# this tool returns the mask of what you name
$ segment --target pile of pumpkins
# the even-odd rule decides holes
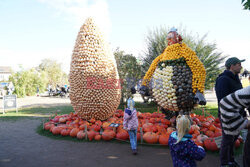
[[[89,119],[94,118],[100,120],[105,120],[113,115],[114,112],[118,107],[120,103],[121,93],[120,82],[115,59],[108,44],[104,39],[101,32],[92,18],[88,18],[85,22],[81,27],[77,36],[71,59],[70,71],[69,76],[70,92],[69,96],[70,96],[71,103],[74,110],[81,118],[89,120]]]
[[[49,131],[55,135],[70,136],[76,138],[80,140],[84,140],[88,139],[89,141],[96,140],[103,140],[108,141],[114,139],[125,141],[125,140],[129,140],[129,135],[127,131],[123,129],[123,114],[124,114],[122,110],[117,110],[112,117],[104,121],[96,120],[93,118],[87,121],[80,118],[76,113],[72,113],[63,115],[58,115],[53,118],[51,118],[48,122],[44,123],[44,130]],[[173,125],[174,119],[168,120],[164,118],[166,116],[163,114],[158,112],[150,113],[142,113],[138,112],[139,128],[138,127],[137,137],[138,143],[142,142],[148,144],[158,144],[166,146],[168,145],[168,140],[170,135],[175,129]],[[213,151],[218,151],[219,149],[215,142],[215,138],[222,135],[219,119],[212,116],[211,115],[206,117],[201,115],[191,114],[191,116],[193,123],[191,127],[189,132],[193,137],[192,139],[197,145],[202,146],[208,150]],[[241,142],[243,142],[242,138],[238,138],[236,142],[235,147],[239,147]],[[120,126],[116,127],[111,126],[113,124],[117,124]]]

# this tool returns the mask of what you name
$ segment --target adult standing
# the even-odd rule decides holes
[[[12,95],[13,91],[14,93],[15,88],[12,82],[10,82],[7,87],[7,89],[8,95]]]
[[[234,136],[239,135],[241,130],[245,128],[246,129],[248,129],[248,132],[244,147],[243,161],[244,167],[250,167],[250,149],[249,151],[250,145],[250,122],[247,118],[242,116],[240,112],[245,109],[250,109],[250,86],[247,87],[239,90],[223,98],[220,102],[220,109],[221,113],[220,117],[223,131],[226,135],[232,135]]]
[[[221,99],[234,92],[240,89],[242,89],[242,85],[239,78],[239,74],[242,68],[241,63],[245,61],[246,60],[239,60],[239,59],[235,57],[230,57],[225,63],[226,70],[221,74],[220,74],[216,80],[215,89],[218,102],[218,116],[220,119],[220,103]],[[235,162],[234,157],[234,144],[238,137],[238,135],[235,135],[225,134],[222,126],[222,139],[220,151],[220,156],[221,166],[225,166],[230,165],[235,166],[239,165]],[[244,110],[241,110],[240,114],[244,117],[246,116]]]
[[[37,86],[37,96],[39,96],[39,86]]]

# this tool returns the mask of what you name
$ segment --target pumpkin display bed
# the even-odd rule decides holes
[[[107,141],[116,140],[124,142],[129,142],[129,136],[127,131],[123,129],[123,110],[116,110],[113,116],[103,121],[92,119],[87,121],[82,119],[78,114],[74,113],[67,114],[63,115],[59,115],[55,116],[48,121],[44,123],[43,128],[43,133],[48,133],[58,138],[65,139],[73,138],[79,141]],[[138,112],[138,116],[139,126],[137,134],[137,138],[138,144],[149,145],[155,145],[168,146],[168,140],[170,135],[175,129],[170,121],[171,120],[166,119],[164,114],[156,112],[152,113],[142,113]],[[198,145],[204,147],[207,151],[216,152],[220,151],[215,142],[216,137],[221,137],[221,130],[219,120],[212,116],[206,116],[191,114],[190,116],[193,121],[193,124],[190,129],[189,134],[192,134],[193,138],[191,139]],[[238,148],[243,142],[242,138],[238,138],[235,144],[235,147]],[[111,123],[120,125],[117,127],[111,127]]]

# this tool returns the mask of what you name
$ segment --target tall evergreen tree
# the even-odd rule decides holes
[[[48,83],[54,87],[56,87],[57,84],[61,85],[66,84],[68,84],[68,76],[62,69],[61,64],[54,60],[48,59],[43,59],[42,61],[37,68],[38,71],[41,72],[43,71],[47,73]]]

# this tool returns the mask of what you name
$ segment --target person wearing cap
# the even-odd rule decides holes
[[[239,78],[239,74],[242,68],[241,63],[245,61],[246,60],[240,60],[236,57],[232,57],[228,59],[227,59],[225,63],[226,70],[217,77],[215,85],[215,90],[218,102],[218,117],[222,123],[223,120],[221,120],[220,103],[221,99],[222,99],[228,95],[240,89],[242,89],[242,85],[240,80]],[[221,125],[222,129],[222,139],[220,151],[220,156],[221,166],[240,166],[235,162],[234,157],[234,144],[237,139],[239,135],[235,135],[225,134],[222,126]],[[243,110],[241,110],[240,113],[242,117],[246,117],[246,112]]]

